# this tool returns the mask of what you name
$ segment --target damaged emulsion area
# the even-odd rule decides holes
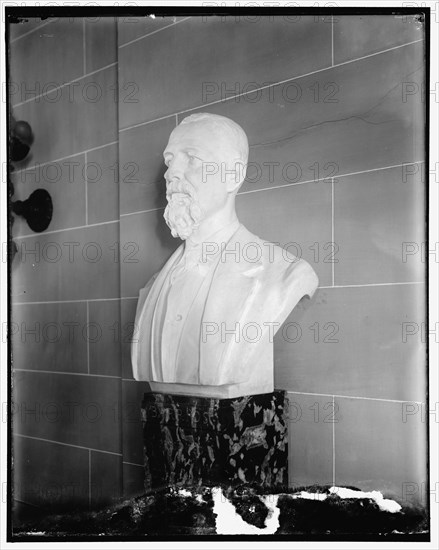
[[[321,534],[325,535],[380,534],[424,534],[428,532],[428,521],[425,511],[411,507],[403,507],[394,500],[385,499],[379,491],[363,492],[352,488],[336,487],[313,487],[298,491],[278,493],[262,493],[260,487],[243,486],[234,488],[208,487],[198,487],[191,490],[175,487],[126,501],[113,507],[97,512],[46,516],[33,525],[29,523],[14,527],[14,539],[18,541],[22,537],[78,536],[153,537],[178,537],[184,535],[282,535]]]

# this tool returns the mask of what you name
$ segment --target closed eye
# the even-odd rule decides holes
[[[193,158],[197,159],[201,161],[204,160],[199,156],[201,152],[196,149],[189,148],[185,150],[186,155],[190,158],[192,159]]]
[[[196,160],[194,159],[201,161],[199,162],[204,162],[202,161],[204,160],[199,157],[191,153],[188,153],[188,156],[191,161]]]

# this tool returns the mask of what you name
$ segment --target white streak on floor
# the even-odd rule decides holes
[[[347,498],[350,499],[369,499],[374,500],[380,509],[391,513],[395,513],[401,511],[401,506],[396,501],[389,499],[384,499],[383,494],[379,491],[366,492],[340,487],[333,486],[329,490],[329,495],[326,493],[310,493],[306,491],[289,495],[294,499],[302,498],[307,499],[324,501],[331,494],[343,499]]]
[[[331,494],[343,499],[347,498],[350,499],[369,499],[374,500],[380,509],[391,513],[395,513],[401,511],[401,506],[396,501],[389,499],[385,499],[380,491],[365,492],[346,488],[333,486],[329,490],[329,495],[325,493],[310,493],[306,491],[289,495],[294,499],[302,498],[307,499],[324,501]]]
[[[330,494],[334,494],[342,498],[368,498],[374,500],[381,510],[393,513],[399,512],[401,510],[401,506],[395,501],[390,499],[385,499],[380,491],[374,491],[368,492],[358,491],[346,488],[333,486],[329,490]]]
[[[212,496],[214,504],[213,511],[216,516],[216,534],[242,535],[240,534],[261,535],[275,534],[279,527],[280,510],[278,506],[278,498],[282,495],[295,499],[303,499],[324,501],[331,496],[336,496],[342,499],[369,499],[374,501],[382,511],[393,513],[399,512],[402,508],[396,501],[389,499],[384,499],[383,494],[379,491],[364,492],[359,490],[354,490],[342,487],[333,486],[326,492],[311,493],[307,491],[303,491],[296,493],[282,493],[257,496],[268,509],[268,513],[264,529],[248,523],[236,512],[235,507],[230,500],[226,498],[220,487],[212,487]],[[178,494],[183,497],[192,496],[191,492],[185,489],[179,489]],[[203,502],[203,497],[199,493],[196,497],[197,502]]]
[[[325,493],[310,493],[306,491],[302,491],[298,494],[294,494],[288,495],[295,499],[301,498],[306,499],[314,500],[318,500],[322,501],[326,499],[328,495]]]
[[[212,489],[212,495],[214,503],[213,511],[216,516],[216,530],[217,534],[228,534],[237,535],[241,534],[260,535],[274,534],[279,527],[279,520],[280,510],[277,504],[279,495],[268,495],[259,497],[269,510],[265,523],[265,528],[259,528],[246,522],[242,518],[236,511],[234,506],[224,495],[220,487],[216,487]]]

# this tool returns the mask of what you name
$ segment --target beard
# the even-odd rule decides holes
[[[168,203],[164,213],[164,218],[171,231],[172,236],[185,240],[191,236],[197,229],[203,217],[203,213],[200,205],[197,199],[197,195],[193,186],[186,182],[178,182],[180,183],[169,185],[166,196]]]

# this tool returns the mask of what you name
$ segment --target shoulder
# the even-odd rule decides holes
[[[283,248],[276,243],[262,239],[243,227],[242,238],[242,242],[249,250],[252,245],[258,250],[264,270],[261,274],[262,278],[269,284],[281,284],[283,288],[292,286],[299,287],[303,290],[303,294],[312,297],[318,285],[318,277],[311,265],[303,258],[294,255],[295,250]]]
[[[240,257],[242,264],[240,269],[246,269],[250,265],[256,266],[259,265],[263,267],[257,274],[258,278],[265,283],[263,287],[272,286],[278,288],[295,287],[311,297],[314,293],[318,285],[318,278],[313,268],[306,260],[294,255],[294,250],[283,248],[278,244],[265,240],[250,232],[245,226],[241,225],[232,240],[233,244],[239,243]]]
[[[265,265],[268,280],[280,282],[283,287],[290,288],[294,287],[300,289],[306,295],[312,297],[318,286],[319,281],[316,273],[310,264],[302,258],[293,256],[284,249],[280,247],[276,246],[270,259]]]

